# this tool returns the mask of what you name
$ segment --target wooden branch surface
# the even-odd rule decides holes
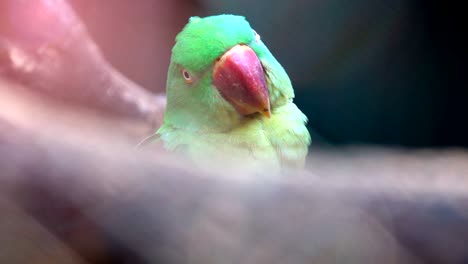
[[[21,84],[27,89],[57,100],[64,103],[70,103],[87,108],[92,108],[124,118],[138,119],[151,124],[153,131],[160,125],[165,104],[164,97],[151,94],[116,71],[103,57],[98,47],[90,37],[83,23],[77,16],[65,0],[42,0],[34,1],[16,0],[12,1],[2,0],[0,18],[0,77]]]

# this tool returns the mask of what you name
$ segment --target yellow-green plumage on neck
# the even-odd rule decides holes
[[[291,83],[287,74],[243,17],[231,15],[220,15],[203,18],[193,17],[177,37],[172,52],[167,81],[167,105],[163,125],[157,132],[167,150],[184,153],[202,167],[221,164],[261,173],[279,172],[283,168],[302,168],[310,141],[310,136],[305,126],[307,118],[292,101],[294,93]],[[261,76],[251,76],[257,72],[244,62],[259,60]],[[227,64],[224,60],[229,50],[236,50],[235,56]],[[240,82],[233,82],[232,87],[226,86],[233,78]],[[223,85],[214,85],[214,79]],[[262,93],[262,81],[266,86]],[[269,110],[264,105],[268,104]]]

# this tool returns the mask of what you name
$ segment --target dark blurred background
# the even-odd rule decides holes
[[[310,119],[309,126],[330,144],[377,144],[416,147],[438,147],[457,146],[468,147],[468,94],[464,77],[466,54],[465,30],[461,4],[453,1],[394,0],[358,0],[354,1],[338,0],[249,1],[205,0],[194,1],[184,0],[173,1],[151,0],[130,1],[126,0],[102,1],[73,0],[71,2],[110,62],[127,76],[149,90],[157,92],[164,91],[166,70],[169,63],[170,50],[176,34],[192,15],[203,16],[222,13],[231,13],[245,16],[289,74],[296,91],[296,102]]]

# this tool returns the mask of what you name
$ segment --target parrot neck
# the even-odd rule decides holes
[[[179,100],[168,101],[164,119],[164,123],[169,125],[175,128],[193,132],[210,133],[220,133],[227,132],[237,127],[243,123],[245,118],[237,113],[237,112],[234,108],[221,98],[209,99],[210,103],[197,100],[193,100],[192,102],[185,103]],[[191,106],[189,108],[187,104]]]
[[[213,85],[210,74],[206,74],[192,84],[188,84],[178,78],[179,70],[175,65],[171,65],[168,77],[167,88],[167,104],[164,119],[164,123],[178,129],[194,132],[226,132],[240,125],[243,121],[244,117],[240,115],[228,102],[224,100]],[[210,72],[210,69],[205,72]]]
[[[174,113],[168,112],[165,117],[164,123],[175,128],[193,132],[208,133],[220,133],[227,132],[237,127],[242,123],[244,118],[240,116],[237,112],[224,109],[220,109],[214,112],[196,111],[187,112],[183,111],[178,111]]]

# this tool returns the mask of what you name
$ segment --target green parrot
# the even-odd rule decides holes
[[[239,168],[256,173],[270,173],[303,167],[311,139],[306,126],[307,118],[293,102],[294,94],[291,82],[286,72],[263,43],[259,36],[242,16],[228,15],[219,15],[202,18],[193,16],[176,38],[167,77],[167,104],[163,124],[156,132],[166,150],[182,153],[201,167]]]

